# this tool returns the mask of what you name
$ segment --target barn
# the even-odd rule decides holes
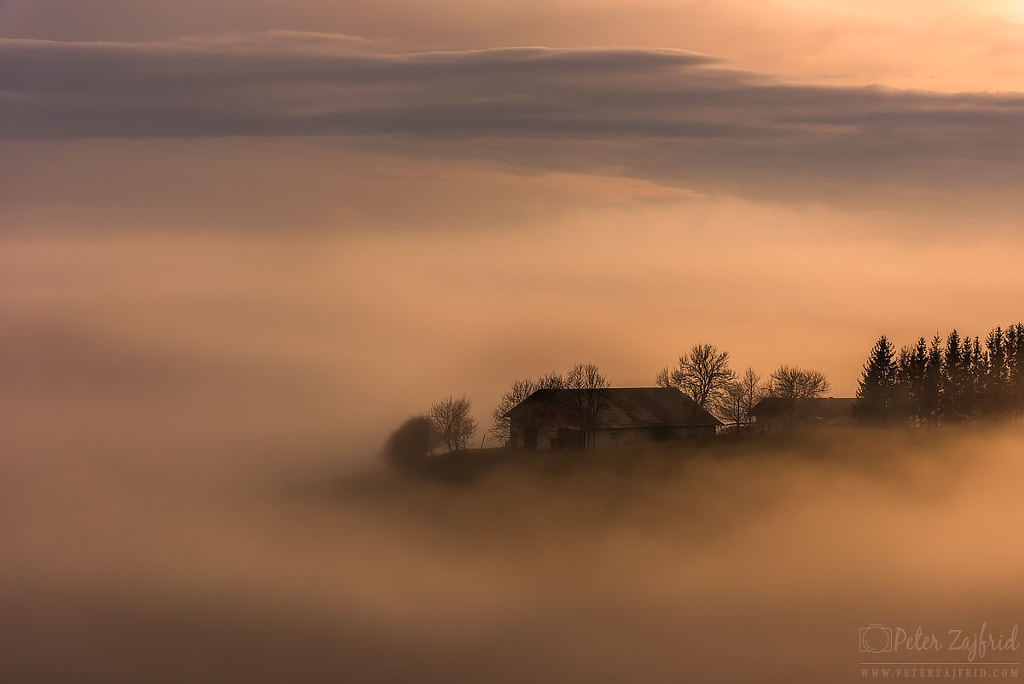
[[[762,433],[787,432],[797,430],[850,426],[854,424],[852,409],[856,399],[852,398],[809,398],[796,401],[770,397],[762,400],[750,411],[754,421],[754,431]]]
[[[584,444],[597,448],[614,445],[645,443],[705,435],[714,435],[721,422],[708,412],[698,406],[686,395],[674,388],[644,387],[640,388],[611,388],[587,390],[538,390],[514,407],[506,414],[510,422],[510,446],[545,449],[583,448]]]

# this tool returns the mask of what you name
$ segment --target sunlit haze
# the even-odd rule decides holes
[[[707,457],[664,481],[643,475],[620,520],[592,500],[610,488],[607,472],[537,493],[524,475],[496,476],[472,491],[366,484],[336,492],[337,478],[380,468],[380,446],[399,424],[445,396],[467,396],[478,425],[471,447],[496,447],[491,414],[511,382],[594,362],[614,387],[644,387],[698,341],[729,351],[733,367],[767,374],[785,364],[823,371],[835,397],[854,397],[870,347],[883,333],[899,347],[955,329],[970,338],[1024,319],[1024,1],[737,0],[349,1],[301,0],[5,0],[0,11],[0,532],[15,553],[0,552],[1,627],[28,635],[15,663],[25,678],[74,677],[75,667],[43,667],[39,644],[63,638],[88,675],[129,682],[174,650],[154,647],[115,672],[103,664],[138,612],[186,605],[156,629],[172,631],[210,596],[225,603],[202,611],[206,628],[221,635],[252,619],[261,629],[239,632],[240,652],[269,642],[287,681],[344,681],[341,661],[318,665],[334,643],[356,660],[350,681],[495,681],[490,664],[507,668],[506,681],[854,681],[858,627],[874,623],[1021,623],[1019,527],[1020,424],[949,433],[851,435],[833,464],[818,463],[819,442],[783,446],[769,468],[751,452],[726,463]],[[92,644],[78,618],[111,620]],[[391,647],[424,669],[382,665]],[[741,654],[752,666],[721,665],[707,654]],[[896,464],[858,461],[860,452],[889,453]],[[804,652],[778,635],[788,629],[810,644]],[[300,647],[288,625],[320,635]],[[293,670],[312,653],[306,680]],[[176,675],[202,670],[202,655]]]

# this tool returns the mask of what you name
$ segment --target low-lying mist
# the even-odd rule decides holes
[[[295,458],[293,467],[246,466],[235,454],[236,477],[212,477],[200,467],[174,478],[131,459],[91,451],[6,461],[1,515],[5,551],[0,558],[0,667],[5,681],[212,682],[236,681],[467,682],[860,681],[865,660],[966,661],[964,653],[862,654],[858,630],[873,624],[946,635],[950,629],[1009,633],[1024,609],[1019,531],[1024,525],[1024,430],[1016,427],[971,430],[863,431],[718,439],[590,453],[510,454],[465,478],[410,477],[390,471],[330,472],[321,458]],[[1019,661],[1018,650],[1000,654],[999,661]]]

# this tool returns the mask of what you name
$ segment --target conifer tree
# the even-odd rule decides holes
[[[925,374],[923,385],[921,404],[921,415],[927,423],[938,424],[940,417],[941,392],[943,371],[943,349],[941,337],[937,332],[928,347]]]
[[[1019,419],[1024,413],[1024,324],[1019,323],[1008,328],[1006,335],[1005,350],[1008,378],[1009,405],[1011,415]]]
[[[896,418],[895,411],[896,388],[898,368],[894,356],[894,347],[884,334],[875,344],[865,365],[857,393],[857,399],[853,408],[854,417],[863,422],[883,424],[892,422]]]
[[[927,342],[922,336],[914,346],[902,348],[899,354],[897,379],[895,391],[895,413],[902,418],[908,419],[915,425],[928,421],[928,411],[925,406],[927,368],[929,359]]]
[[[963,384],[962,369],[963,361],[961,345],[958,332],[954,329],[948,336],[943,354],[940,414],[941,422],[957,422],[963,419],[962,408]]]
[[[957,330],[951,331],[944,342],[937,332],[929,344],[922,336],[914,345],[901,348],[898,355],[894,354],[892,344],[883,336],[875,345],[864,368],[853,414],[864,422],[886,423],[904,419],[915,425],[960,423],[982,419],[1001,420],[1024,417],[1024,324],[1018,323],[1004,330],[998,326],[988,334],[983,343],[979,336],[960,336]]]
[[[962,412],[964,420],[972,420],[984,415],[984,380],[987,363],[987,358],[981,347],[980,339],[976,335],[973,339],[968,337],[964,339],[963,364],[963,377]]]
[[[1009,378],[1006,351],[1006,342],[1005,335],[1001,327],[996,327],[987,337],[985,342],[988,361],[984,377],[984,408],[986,415],[998,419],[1006,416],[1010,408]]]

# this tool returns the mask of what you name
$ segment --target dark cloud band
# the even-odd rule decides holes
[[[72,43],[0,39],[0,137],[27,139],[336,135],[404,143],[442,143],[488,156],[513,143],[536,151],[529,165],[564,168],[587,156],[606,166],[625,167],[663,182],[700,183],[701,179],[749,178],[768,173],[811,179],[916,178],[926,183],[951,181],[965,172],[984,183],[1019,183],[1024,155],[1024,95],[946,94],[867,87],[826,87],[790,84],[722,67],[714,58],[676,50],[519,48],[406,54],[381,52],[372,45],[341,37],[286,33],[148,44]],[[574,148],[560,159],[557,149]]]

